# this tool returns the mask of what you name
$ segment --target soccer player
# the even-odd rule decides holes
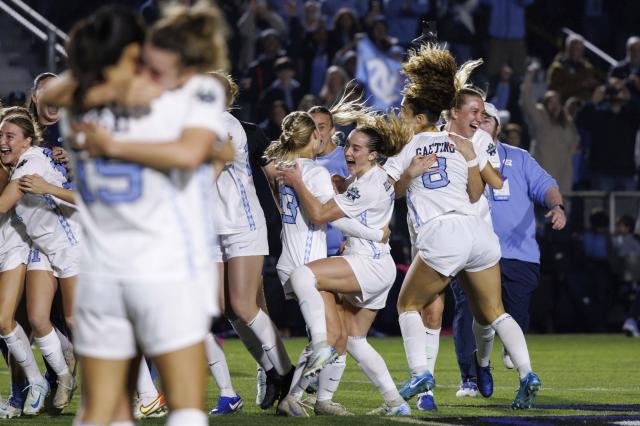
[[[388,244],[359,237],[348,237],[343,256],[317,260],[296,268],[290,276],[291,288],[295,294],[310,332],[313,349],[303,375],[312,375],[334,360],[338,355],[329,338],[330,333],[334,333],[339,323],[335,298],[341,295],[345,316],[344,320],[347,333],[347,349],[383,396],[385,403],[371,414],[392,415],[408,415],[411,410],[400,396],[382,358],[365,339],[378,310],[384,307],[388,293],[395,279],[395,265],[390,255]],[[384,170],[378,165],[383,158],[397,153],[402,145],[410,138],[411,130],[401,125],[397,117],[364,116],[357,127],[349,136],[345,154],[349,172],[353,179],[344,193],[336,195],[324,203],[316,198],[305,183],[299,167],[282,171],[284,183],[295,191],[297,201],[312,223],[319,225],[345,217],[356,219],[370,227],[377,228],[385,226],[392,216],[394,200],[393,187],[388,181]]]
[[[402,396],[406,399],[433,388],[436,383],[427,367],[426,340],[424,326],[419,312],[442,293],[451,278],[463,270],[466,275],[465,291],[473,295],[471,307],[475,319],[474,334],[478,343],[478,358],[481,363],[488,359],[491,347],[484,342],[488,335],[492,335],[495,329],[510,352],[516,357],[521,380],[520,389],[513,403],[514,408],[526,408],[531,406],[541,383],[532,371],[523,333],[514,320],[504,310],[501,300],[499,268],[497,264],[500,256],[497,238],[489,226],[476,215],[471,204],[478,200],[484,188],[478,165],[478,159],[470,141],[464,137],[446,132],[417,134],[396,158],[394,170],[387,166],[387,171],[395,181],[399,180],[416,155],[436,154],[436,166],[421,175],[407,178],[410,182],[412,223],[416,226],[418,255],[413,261],[403,284],[398,301],[399,320],[411,375],[401,389]],[[459,112],[464,102],[464,95],[457,92],[463,87],[455,83],[456,67],[448,66],[440,69],[443,84],[437,88],[443,102]],[[411,96],[416,83],[410,80],[404,95]],[[418,97],[425,103],[423,112],[438,113],[428,107],[427,99]],[[438,48],[424,45],[420,50],[438,52]]]
[[[220,118],[224,107],[224,93],[218,82],[203,73],[210,69],[223,68],[226,63],[222,18],[217,9],[182,11],[156,23],[149,33],[143,49],[144,75],[148,77],[147,85],[157,85],[166,91],[152,103],[148,113],[122,105],[118,110],[107,107],[110,91],[135,80],[145,33],[138,17],[126,9],[112,7],[102,9],[73,29],[68,48],[71,72],[76,82],[72,110],[77,121],[70,139],[86,150],[78,155],[77,167],[82,221],[86,239],[76,313],[76,347],[83,369],[84,406],[77,421],[79,425],[120,423],[131,424],[131,399],[136,376],[138,348],[158,367],[170,409],[167,425],[204,425],[208,423],[203,408],[205,352],[203,342],[209,330],[211,316],[217,313],[213,249],[215,235],[211,218],[213,168],[204,164],[213,156],[225,161],[233,159],[218,142],[225,138]],[[97,101],[97,92],[102,96],[102,107],[87,108],[88,101]]]
[[[50,322],[51,305],[59,284],[62,292],[64,315],[68,327],[72,329],[72,318],[75,278],[78,273],[79,249],[79,229],[76,221],[73,193],[67,189],[68,182],[65,168],[52,160],[50,151],[39,147],[41,140],[38,125],[25,108],[14,108],[4,116],[2,132],[6,145],[3,150],[3,159],[12,166],[11,181],[4,190],[0,199],[0,212],[5,214],[15,206],[15,214],[20,217],[27,235],[31,239],[32,248],[29,263],[42,263],[44,267],[28,267],[27,294],[27,312],[36,342],[46,360],[56,373],[58,386],[52,401],[54,407],[60,410],[68,405],[75,383],[62,349],[60,338]],[[24,414],[38,414],[44,407],[45,399],[50,390],[49,382],[40,380],[41,376],[30,370],[24,365],[30,385],[30,390],[25,402]],[[30,175],[38,175],[50,189],[46,194],[26,191],[23,183],[30,180]]]

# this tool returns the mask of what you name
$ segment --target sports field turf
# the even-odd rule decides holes
[[[640,425],[640,339],[632,339],[619,335],[533,335],[527,337],[533,364],[542,381],[543,386],[537,400],[537,408],[525,411],[514,411],[509,408],[517,387],[517,373],[502,367],[500,344],[496,343],[492,359],[495,387],[494,396],[488,399],[478,398],[457,399],[454,394],[458,387],[459,376],[451,337],[442,337],[436,372],[438,413],[426,413],[415,410],[415,401],[411,401],[413,416],[409,418],[387,418],[365,417],[366,412],[379,406],[383,399],[350,357],[347,362],[347,367],[335,400],[342,403],[358,416],[345,418],[312,417],[308,419],[291,419],[274,416],[274,409],[263,411],[255,406],[255,363],[236,339],[226,340],[224,346],[236,391],[244,398],[245,405],[242,413],[230,416],[210,418],[210,424],[324,424],[488,424],[553,425],[597,424]],[[386,361],[392,375],[398,384],[408,377],[401,338],[369,339]],[[3,421],[14,425],[70,424],[79,399],[76,395],[72,405],[59,417],[41,416],[33,419],[25,418]],[[306,341],[300,339],[290,339],[285,342],[294,361]],[[208,406],[214,405],[217,390],[210,378],[208,393]],[[0,375],[0,386],[5,397],[8,387],[8,376],[4,367]],[[140,422],[144,425],[165,424],[163,419]]]

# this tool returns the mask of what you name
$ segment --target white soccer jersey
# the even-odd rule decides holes
[[[79,206],[86,243],[81,271],[89,274],[140,280],[157,278],[181,280],[193,276],[199,270],[212,268],[213,249],[216,243],[213,222],[213,173],[211,165],[204,165],[193,171],[183,170],[161,171],[138,164],[103,158],[77,160],[78,189],[82,199]],[[219,83],[211,77],[197,75],[193,77],[180,88],[166,92],[151,104],[151,113],[139,118],[115,117],[112,111],[105,109],[87,114],[81,119],[99,122],[110,129],[119,143],[130,141],[155,143],[175,141],[186,128],[210,129],[222,138],[227,136],[220,119],[225,103],[224,93]]]
[[[443,214],[454,212],[465,214],[476,214],[467,194],[468,168],[465,158],[455,148],[447,132],[425,132],[415,135],[397,156],[388,159],[384,167],[389,176],[397,181],[410,164],[413,157],[417,155],[428,155],[433,153],[437,154],[437,161],[431,169],[413,180],[407,189],[406,196],[409,213],[417,235],[417,230],[425,223]]]
[[[215,216],[216,228],[219,234],[231,234],[248,231],[253,231],[265,225],[265,217],[257,197],[248,156],[249,149],[246,134],[240,122],[228,112],[223,112],[223,125],[235,148],[235,159],[233,163],[227,165],[217,179],[216,188],[217,195],[220,201],[215,207]]]
[[[395,197],[393,186],[389,181],[386,172],[378,166],[374,166],[362,176],[353,180],[344,193],[336,195],[334,199],[346,216],[350,218],[359,220],[362,224],[375,229],[382,229],[388,224],[392,217]],[[381,243],[361,238],[348,236],[346,244],[344,254],[348,255],[353,254],[369,256],[378,259],[391,251],[388,243]]]
[[[279,189],[279,200],[282,223],[281,239],[282,243],[282,252],[277,265],[277,269],[289,273],[297,267],[308,263],[314,260],[325,258],[327,251],[325,225],[315,225],[305,216],[297,196],[293,188],[280,184]],[[316,198],[322,203],[326,203],[335,195],[332,184],[330,175],[326,168],[316,164],[312,159],[297,159],[302,176],[303,183]]]
[[[500,168],[500,161],[496,146],[490,135],[482,129],[477,129],[472,138],[470,138],[479,161],[479,167],[481,172],[487,164],[494,168]],[[489,190],[485,186],[485,190],[478,200],[474,203],[472,205],[477,215],[480,217],[493,229],[493,227],[490,212],[490,207],[487,196]]]
[[[8,269],[12,269],[15,265],[9,265],[10,261],[14,256],[14,251],[17,257],[24,257],[23,262],[27,261],[26,253],[28,255],[30,242],[24,231],[24,225],[16,221],[13,210],[4,214],[0,214],[0,271],[4,271]]]
[[[15,206],[15,214],[17,220],[24,223],[26,233],[36,247],[46,254],[54,253],[58,250],[78,245],[81,239],[76,206],[50,195],[39,195],[26,193]],[[22,154],[12,172],[10,179],[17,180],[26,175],[37,174],[49,183],[62,188],[70,188],[65,167],[53,160],[51,150],[33,146]]]

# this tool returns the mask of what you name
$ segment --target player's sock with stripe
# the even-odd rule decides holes
[[[505,313],[496,319],[491,325],[500,338],[512,359],[514,365],[518,372],[521,379],[525,377],[531,370],[531,364],[526,341],[521,328],[513,318],[509,314]]]
[[[408,311],[399,315],[399,322],[406,355],[409,367],[413,375],[422,375],[427,369],[426,339],[425,329],[420,314],[415,311]]]
[[[35,337],[34,340],[40,349],[43,356],[53,369],[58,376],[66,374],[70,374],[68,367],[64,358],[60,341],[53,327],[48,334],[42,337]]]
[[[166,426],[183,426],[187,425],[192,426],[208,426],[208,420],[207,416],[203,411],[193,408],[183,408],[185,409],[170,410],[167,419]]]
[[[302,377],[302,374],[306,365],[307,360],[309,356],[312,352],[310,345],[306,345],[298,358],[292,380],[292,383],[288,394],[299,400],[300,400],[302,396],[310,382],[311,378],[306,378]]]
[[[243,321],[239,319],[236,319],[230,322],[236,333],[240,338],[244,345],[257,362],[263,369],[266,372],[274,368],[274,367],[263,348],[260,340],[249,326]]]
[[[441,328],[436,329],[432,329],[425,327],[426,341],[427,368],[433,375],[438,354],[439,348],[439,340],[440,336]]]
[[[159,394],[157,389],[154,383],[147,363],[145,358],[141,357],[138,375],[137,377],[136,390],[140,399],[145,403],[145,405],[153,401],[157,398]]]
[[[216,340],[212,333],[208,333],[205,340],[205,347],[210,371],[220,390],[220,395],[224,397],[234,397],[236,393],[233,388],[227,363],[224,352]]]
[[[255,317],[248,325],[261,342],[263,349],[279,375],[284,376],[291,371],[292,365],[283,345],[281,349],[278,341],[281,339],[275,326],[267,314],[260,309]]]
[[[352,356],[369,379],[377,388],[382,395],[386,402],[396,405],[399,399],[402,399],[383,359],[368,342],[365,336],[349,336],[347,343],[347,351]],[[421,323],[422,330],[424,333],[424,328]]]
[[[42,377],[34,357],[29,340],[20,324],[16,322],[16,328],[6,336],[0,336],[5,342],[9,351],[18,364],[23,368],[28,382],[32,384],[40,381]]]
[[[485,326],[480,324],[474,319],[472,323],[472,328],[476,343],[477,351],[477,362],[480,367],[488,367],[494,342],[495,332],[491,324]]]
[[[337,390],[342,376],[346,367],[346,353],[338,357],[335,361],[325,366],[319,373],[319,381],[317,397],[318,401],[332,400],[334,394]]]
[[[316,287],[317,282],[316,278],[311,269],[305,266],[300,266],[294,270],[290,277],[291,284],[298,300],[303,317],[309,330],[314,349],[327,345],[327,333],[324,302],[322,296]]]

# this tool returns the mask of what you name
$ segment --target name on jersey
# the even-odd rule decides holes
[[[348,200],[354,201],[360,197],[359,191],[357,187],[352,187],[348,189],[345,195]]]
[[[446,141],[444,142],[436,142],[424,147],[420,147],[416,148],[416,155],[426,156],[435,153],[455,153],[455,147],[451,142]]]

